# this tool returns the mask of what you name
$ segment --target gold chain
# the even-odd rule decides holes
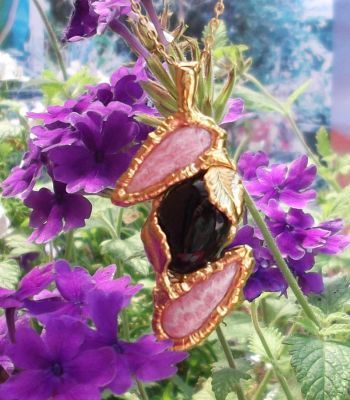
[[[202,54],[202,58],[209,54],[211,50],[215,40],[215,35],[219,26],[220,22],[220,17],[223,13],[225,8],[224,4],[224,0],[218,0],[214,8],[214,15],[209,22],[209,32],[205,39],[205,44],[204,49]]]
[[[142,13],[142,9],[140,3],[135,0],[130,0],[132,10],[139,18],[139,22],[142,27],[144,27],[148,38],[155,44],[156,51],[169,63],[167,64],[176,65],[176,60],[173,56],[168,54],[164,45],[159,41],[158,36],[156,32],[152,27],[151,21]],[[210,53],[213,44],[215,39],[215,34],[219,26],[220,22],[219,18],[223,13],[225,8],[224,5],[224,0],[218,0],[214,8],[214,17],[210,20],[209,25],[209,34],[206,36],[204,49],[201,57],[204,57]]]
[[[164,45],[158,40],[158,36],[156,32],[152,27],[150,20],[142,12],[140,2],[136,2],[135,0],[130,0],[131,6],[133,12],[138,15],[140,25],[145,28],[146,33],[147,31],[147,36],[155,45],[157,51],[169,64],[173,65],[177,64],[175,58],[167,53]]]

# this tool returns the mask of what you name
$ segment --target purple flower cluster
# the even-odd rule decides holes
[[[176,372],[175,364],[185,359],[187,354],[183,352],[173,352],[169,341],[158,342],[152,334],[146,335],[133,342],[118,338],[118,316],[122,309],[129,306],[132,296],[140,290],[140,285],[130,285],[130,276],[113,279],[116,269],[113,265],[100,269],[92,276],[82,267],[72,267],[64,260],[59,260],[53,263],[32,269],[21,281],[17,290],[0,289],[0,306],[6,310],[7,330],[4,317],[0,318],[0,367],[2,381],[0,385],[0,398],[11,400],[25,399],[34,400],[61,400],[71,398],[83,398],[100,400],[102,391],[107,389],[116,394],[122,394],[131,388],[135,378],[145,382],[156,381],[168,378]],[[47,289],[50,284],[51,290]]]
[[[4,196],[20,196],[31,210],[30,225],[34,230],[31,239],[39,243],[47,242],[60,232],[83,226],[91,213],[91,203],[82,195],[102,192],[105,188],[113,188],[120,175],[126,170],[133,156],[151,130],[149,126],[139,122],[135,118],[136,113],[154,113],[154,109],[148,107],[146,97],[139,82],[147,78],[141,58],[133,68],[122,67],[112,75],[111,82],[88,87],[88,91],[75,100],[67,100],[63,106],[50,106],[45,113],[29,113],[30,117],[43,120],[43,124],[33,127],[28,151],[24,156],[21,165],[14,168],[8,178],[1,184]],[[52,189],[43,188],[38,191],[33,189],[36,182],[45,171],[52,181]]]
[[[316,191],[310,188],[315,179],[317,170],[315,166],[308,166],[308,160],[306,156],[301,156],[289,165],[283,164],[270,164],[267,155],[262,152],[255,153],[247,152],[240,157],[238,168],[246,188],[265,215],[265,220],[279,248],[289,267],[297,279],[301,288],[305,294],[320,293],[323,289],[323,283],[321,274],[314,272],[310,272],[315,263],[315,256],[320,253],[331,254],[336,254],[340,252],[350,244],[350,237],[338,233],[343,229],[342,221],[338,219],[316,224],[314,218],[302,209],[316,197]],[[251,301],[265,291],[285,293],[288,285],[277,267],[272,255],[269,250],[264,244],[263,237],[257,228],[246,224],[239,231],[232,245],[247,244],[253,248],[254,255],[256,262],[255,268],[244,290],[246,298]]]

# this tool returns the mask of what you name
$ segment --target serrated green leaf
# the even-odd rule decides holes
[[[294,104],[294,103],[309,87],[312,82],[312,79],[309,79],[292,92],[292,94],[288,97],[286,102],[289,107]]]
[[[210,378],[205,381],[201,381],[198,386],[199,386],[198,391],[193,395],[192,400],[216,400],[215,394],[214,393],[212,389],[212,379]],[[227,396],[225,400],[237,400],[237,397],[235,393],[231,392]]]
[[[272,354],[274,358],[279,358],[281,348],[283,340],[283,336],[276,328],[270,327],[262,327],[262,331],[265,338]],[[249,344],[249,347],[252,352],[257,354],[263,357],[266,361],[270,360],[266,353],[264,348],[257,334],[254,332],[251,337]]]
[[[225,400],[228,394],[235,391],[235,387],[238,382],[242,379],[246,380],[250,378],[250,375],[247,374],[238,370],[234,370],[231,368],[226,367],[218,370],[214,370],[212,377],[212,389],[215,395],[216,400]]]
[[[19,267],[15,260],[8,260],[6,261],[1,261],[0,264],[0,288],[13,289],[15,289],[21,275],[21,272]]]
[[[328,132],[325,127],[321,127],[316,134],[316,145],[318,153],[320,154],[322,158],[330,157],[329,156],[333,153],[332,151]]]
[[[331,278],[325,278],[325,288],[323,293],[319,295],[315,295],[309,296],[309,302],[313,305],[321,310],[325,315],[329,315],[333,313],[341,311],[345,305],[350,303],[350,278],[342,275]]]
[[[350,347],[341,344],[336,342],[324,341],[308,337],[294,337],[287,340],[286,344],[290,345],[291,363],[296,373],[297,379],[301,385],[301,389],[305,400],[348,400],[350,388]]]

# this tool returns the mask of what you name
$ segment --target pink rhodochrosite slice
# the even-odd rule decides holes
[[[190,126],[177,129],[168,134],[166,138],[156,145],[143,161],[126,189],[127,193],[140,192],[146,188],[161,182],[171,174],[190,165],[196,161],[200,155],[210,148],[212,141],[211,134],[206,130],[202,128],[194,126]]]
[[[194,333],[205,324],[211,315],[225,298],[229,289],[232,284],[238,270],[238,266],[235,261],[222,270],[212,274],[209,278],[194,285],[190,291],[172,302],[163,311],[162,323],[165,333],[171,338],[176,339],[186,337]]]

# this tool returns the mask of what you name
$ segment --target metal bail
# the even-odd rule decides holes
[[[178,107],[178,111],[183,112],[189,112],[194,111],[195,101],[194,99],[198,84],[199,62],[184,62],[176,65],[176,85],[178,97],[177,101]]]

